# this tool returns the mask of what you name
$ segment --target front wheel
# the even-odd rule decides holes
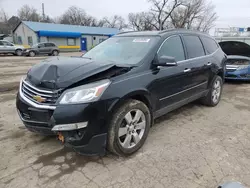
[[[112,152],[118,155],[122,156],[126,156],[130,155],[134,153],[142,147],[148,135],[151,124],[151,115],[149,110],[147,106],[143,102],[135,100],[127,100],[121,107],[117,109],[112,118],[109,129],[108,138],[108,149]]]
[[[208,106],[214,107],[214,106],[218,105],[218,104],[220,101],[222,92],[223,84],[222,78],[219,76],[215,76],[213,80],[208,94],[201,100],[203,104],[204,104]]]
[[[18,56],[22,56],[23,52],[21,49],[17,49],[15,52],[16,55]]]
[[[36,55],[34,51],[30,51],[29,54],[30,57],[34,57]]]

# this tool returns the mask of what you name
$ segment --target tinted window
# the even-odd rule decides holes
[[[2,41],[2,43],[6,46],[14,46],[12,44],[6,41]]]
[[[176,61],[180,61],[185,60],[185,56],[182,42],[179,36],[175,36],[166,40],[159,50],[158,55],[159,57],[164,55],[165,56],[175,57]]]
[[[45,47],[45,44],[41,43],[43,44],[39,44],[38,47],[42,48]]]
[[[200,37],[194,36],[183,36],[187,50],[188,56],[190,58],[194,58],[198,57],[205,56],[205,52],[204,51],[203,46],[199,38]]]
[[[211,54],[217,50],[218,49],[218,45],[217,44],[213,39],[207,37],[203,37],[201,38],[206,52],[206,54]]]
[[[52,43],[45,43],[45,47],[53,47],[56,46]]]
[[[4,45],[2,41],[0,41],[0,46],[3,46]]]

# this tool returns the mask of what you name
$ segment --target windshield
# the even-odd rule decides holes
[[[103,42],[88,52],[83,55],[82,57],[89,58],[102,61],[112,61],[118,64],[135,64],[139,63],[156,43],[159,39],[158,37],[153,37],[149,36],[151,37],[114,37],[107,40]]]

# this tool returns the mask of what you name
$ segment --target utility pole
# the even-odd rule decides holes
[[[43,20],[45,20],[45,16],[44,3],[42,3],[42,12]]]

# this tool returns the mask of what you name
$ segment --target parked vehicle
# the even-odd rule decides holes
[[[11,54],[21,56],[23,54],[23,50],[26,49],[22,46],[16,45],[5,40],[0,40],[0,54]]]
[[[136,32],[121,33],[105,41],[86,53],[81,57],[63,57],[51,58],[33,66],[29,71],[26,78],[21,80],[16,103],[20,117],[27,128],[32,131],[47,134],[55,133],[61,141],[79,153],[88,155],[105,154],[106,148],[116,154],[126,156],[136,152],[145,142],[154,119],[195,100],[200,99],[204,105],[215,106],[220,102],[223,84],[226,56],[214,39],[205,34],[186,30],[167,30],[166,31]]]
[[[250,80],[250,46],[247,44],[242,42],[234,41],[228,41],[226,42],[221,42],[219,43],[223,51],[228,55],[228,59],[226,63],[226,70],[225,79],[232,80],[246,80],[246,81]]]
[[[49,42],[45,43],[40,43],[36,44],[30,48],[25,50],[25,55],[28,56],[33,57],[37,55],[45,55],[45,54],[49,55],[58,56],[60,51],[59,52],[59,48],[53,43]]]

